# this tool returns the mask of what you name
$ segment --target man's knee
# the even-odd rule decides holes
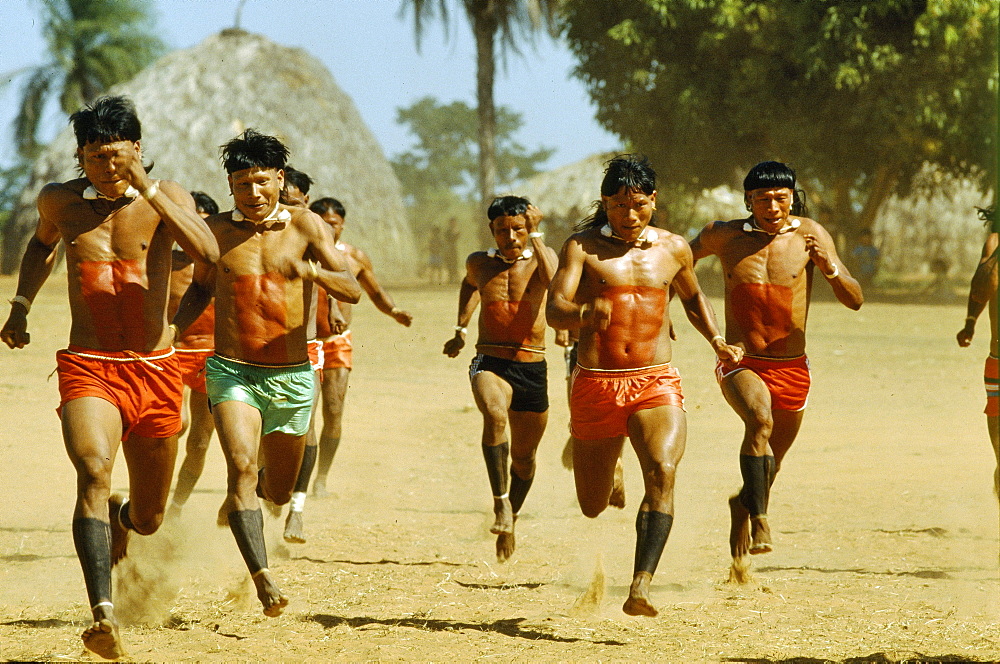
[[[769,407],[765,406],[758,406],[750,409],[745,418],[745,422],[748,432],[756,438],[765,441],[769,439],[774,427],[773,414]]]
[[[78,459],[75,465],[78,479],[78,486],[81,490],[94,491],[106,490],[110,494],[111,475],[114,461],[102,455],[89,455]]]
[[[163,509],[148,512],[137,508],[131,501],[129,504],[129,518],[136,532],[142,535],[150,535],[156,532],[162,524],[164,515]]]
[[[602,503],[587,501],[589,502],[580,501],[580,507],[583,515],[589,518],[595,518],[605,511],[608,506],[607,500]]]

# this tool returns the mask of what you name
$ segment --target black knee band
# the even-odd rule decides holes
[[[127,529],[138,532],[130,518],[129,509],[130,501],[125,501],[121,506],[117,517],[121,526]],[[115,518],[115,515],[111,515],[111,518]]]
[[[230,527],[233,533],[242,556],[251,574],[267,567],[267,556],[263,530],[263,521],[262,512],[259,508],[255,510],[244,510],[231,512],[227,515]]]
[[[770,485],[773,480],[774,456],[759,456],[740,455],[740,467],[744,485],[740,493],[740,500],[742,504],[749,512],[751,517],[766,515]]]
[[[482,445],[482,447],[490,484],[493,496],[497,498],[508,495],[508,471],[507,466],[509,454],[509,443],[505,442],[495,446]]]
[[[529,479],[523,479],[512,469],[510,472],[510,501],[513,513],[518,514],[522,506],[533,481],[533,477]]]
[[[312,446],[306,445],[304,449],[303,456],[299,472],[293,492],[307,492],[309,483],[317,458],[317,446]]]
[[[93,518],[77,518],[72,521],[72,532],[75,548],[82,567],[88,598],[92,607],[101,602],[108,602],[112,601],[111,584],[110,524]]]
[[[636,523],[636,530],[637,534],[635,556],[634,573],[643,572],[654,574],[666,543],[673,523],[673,515],[654,511],[640,511],[637,516]]]

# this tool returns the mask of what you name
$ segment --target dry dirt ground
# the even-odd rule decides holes
[[[651,589],[659,618],[630,618],[620,611],[631,574],[635,509],[643,493],[634,453],[626,453],[627,508],[589,521],[577,509],[571,475],[559,462],[567,431],[562,350],[549,350],[551,421],[539,452],[538,473],[518,526],[518,551],[507,564],[496,563],[490,526],[490,494],[479,445],[480,422],[465,377],[471,351],[452,361],[440,353],[451,333],[458,292],[443,288],[396,289],[397,301],[416,315],[413,327],[405,330],[364,303],[355,317],[356,367],[351,380],[343,443],[331,477],[334,496],[306,503],[307,544],[287,545],[280,540],[281,521],[268,521],[270,566],[292,603],[281,618],[265,618],[249,592],[245,568],[230,533],[213,525],[224,494],[224,464],[215,442],[205,474],[181,521],[148,538],[138,538],[116,577],[116,598],[127,648],[134,660],[191,661],[545,660],[788,661],[1000,660],[997,503],[991,491],[994,465],[984,422],[982,368],[987,349],[983,323],[971,349],[959,349],[953,338],[965,314],[960,306],[909,306],[869,303],[858,314],[826,301],[812,306],[809,348],[815,382],[804,427],[776,483],[770,511],[776,551],[754,559],[754,584],[727,585],[727,497],[739,484],[737,450],[742,428],[714,383],[712,351],[675,310],[680,339],[674,351],[687,398],[689,437],[677,484],[676,524]],[[0,654],[8,660],[87,660],[79,636],[90,617],[70,531],[75,478],[60,441],[53,353],[69,338],[64,279],[56,275],[43,290],[29,319],[34,343],[23,351],[0,350],[0,403],[7,414],[0,436]],[[124,462],[119,457],[113,486],[127,489]],[[0,278],[0,293],[13,294],[13,278]]]

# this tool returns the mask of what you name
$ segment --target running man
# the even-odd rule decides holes
[[[322,352],[323,362],[321,390],[323,425],[319,440],[319,464],[313,487],[314,496],[320,498],[328,496],[327,483],[328,474],[340,444],[344,403],[352,364],[352,339],[349,327],[352,317],[352,304],[336,300],[321,291],[316,316],[317,337],[323,344]],[[351,272],[377,309],[405,327],[412,324],[412,315],[396,306],[393,299],[377,280],[370,258],[363,250],[340,241],[345,223],[346,211],[341,202],[326,196],[314,202],[309,208],[329,225],[337,248],[347,257]],[[301,506],[295,524],[291,512],[286,530],[286,541],[291,534],[301,537]],[[309,479],[307,474],[295,490],[303,492],[300,496],[293,495],[292,510],[301,505]]]
[[[861,288],[837,254],[831,235],[815,220],[790,214],[795,188],[795,171],[781,162],[763,162],[753,167],[744,180],[745,198],[749,218],[712,222],[690,243],[695,260],[714,254],[720,258],[725,280],[726,341],[743,349],[746,355],[737,367],[718,365],[716,372],[724,397],[746,425],[739,458],[743,488],[729,499],[731,517],[730,550],[733,560],[729,581],[747,582],[747,555],[771,552],[773,546],[767,515],[770,487],[799,430],[806,405],[811,379],[805,348],[806,321],[815,269],[827,280],[839,302],[856,311],[864,302]]]
[[[557,265],[556,252],[544,244],[538,226],[543,214],[526,199],[514,195],[495,198],[488,209],[489,226],[498,247],[470,254],[466,262],[466,274],[460,286],[458,316],[454,336],[445,343],[443,353],[456,358],[464,346],[467,327],[481,300],[476,351],[469,372],[474,399],[483,417],[482,447],[493,497],[494,522],[489,531],[497,535],[496,552],[498,561],[505,562],[515,551],[515,522],[534,478],[536,451],[546,426],[548,413],[547,376],[545,357],[545,305],[547,290]],[[509,424],[510,440],[505,437]]]
[[[995,230],[990,232],[984,244],[979,264],[973,276],[968,297],[967,314],[963,328],[957,333],[957,341],[960,347],[968,347],[973,339],[976,323],[983,310],[988,306],[991,332],[990,349],[984,372],[987,400],[985,412],[991,441],[998,464],[994,476],[994,491],[1000,499],[1000,432],[998,432],[998,416],[1000,416],[1000,399],[998,395],[998,339],[997,304],[998,275],[997,260],[998,234]],[[995,220],[995,208],[980,209],[980,217],[991,227]]]
[[[207,452],[215,426],[209,407],[205,383],[205,362],[214,350],[214,302],[210,302],[196,321],[185,329],[178,332],[174,345],[181,368],[181,379],[188,392],[187,407],[182,413],[183,427],[179,435],[188,431],[185,447],[185,455],[178,472],[173,495],[168,511],[169,518],[178,518],[203,471]],[[172,253],[172,264],[168,317],[172,319],[184,294],[191,282],[194,272],[194,261],[176,244]],[[191,192],[198,214],[203,218],[217,214],[219,210],[217,203],[204,192]]]
[[[175,322],[181,328],[202,309],[213,289],[216,299],[215,354],[205,362],[208,395],[228,467],[228,495],[222,508],[250,573],[266,616],[278,616],[288,603],[268,570],[259,497],[281,506],[288,502],[299,471],[313,403],[315,377],[307,356],[307,328],[312,290],[317,284],[338,298],[356,302],[361,292],[342,255],[329,240],[321,219],[308,210],[279,204],[288,150],[279,140],[250,129],[223,146],[222,157],[236,208],[209,218],[207,223],[218,240],[221,256],[214,269],[196,269],[193,283],[180,306]]]
[[[600,207],[564,245],[550,290],[547,318],[552,327],[578,331],[579,343],[570,401],[573,466],[578,500],[584,516],[595,518],[608,507],[615,482],[615,470],[627,435],[642,469],[645,492],[637,516],[633,579],[622,611],[629,615],[657,616],[649,595],[650,584],[672,527],[674,512],[673,495],[675,475],[686,444],[686,421],[679,374],[673,366],[668,304],[670,290],[676,293],[691,323],[710,343],[719,360],[729,364],[740,361],[742,350],[726,344],[717,328],[713,311],[698,285],[690,249],[682,237],[650,226],[657,197],[655,172],[644,157],[625,155],[610,160],[601,187]]]
[[[167,319],[172,244],[176,241],[194,259],[209,265],[219,258],[218,246],[187,191],[174,182],[150,180],[142,163],[141,126],[131,99],[105,96],[71,116],[83,178],[45,185],[38,197],[39,222],[23,256],[11,311],[0,336],[11,349],[28,345],[27,318],[33,300],[49,275],[59,239],[64,240],[71,321],[69,348],[57,352],[62,428],[65,447],[77,473],[77,496],[72,525],[73,538],[84,576],[94,621],[81,635],[86,648],[109,660],[125,655],[112,602],[111,569],[125,555],[129,530],[148,536],[160,527],[168,498],[181,422],[182,388],[179,363],[171,345],[175,337]],[[121,445],[129,473],[129,501],[110,494],[112,468]]]

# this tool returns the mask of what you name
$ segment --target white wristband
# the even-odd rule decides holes
[[[148,201],[155,197],[159,190],[159,181],[156,181],[147,188],[141,192],[142,197]]]
[[[544,237],[544,233],[540,232],[535,231],[537,232],[532,232],[528,234],[529,239],[530,238],[540,238]]]
[[[459,326],[461,325],[457,325],[453,328],[456,332],[460,332],[463,334],[467,334],[467,327]]]
[[[832,273],[830,274],[824,274],[824,275],[827,279],[831,279],[835,278],[840,275],[839,274],[839,266],[835,264],[834,265],[834,269]]]
[[[27,298],[21,295],[17,295],[10,300],[10,304],[19,304],[25,308],[25,314],[30,313],[30,311],[32,304]]]
[[[720,339],[724,342],[725,342],[725,338],[721,335],[715,335],[710,341],[710,343],[714,344],[715,340]]]
[[[317,265],[314,261],[310,260],[307,262],[310,268],[309,275],[311,279],[315,281],[318,277],[318,269]]]

